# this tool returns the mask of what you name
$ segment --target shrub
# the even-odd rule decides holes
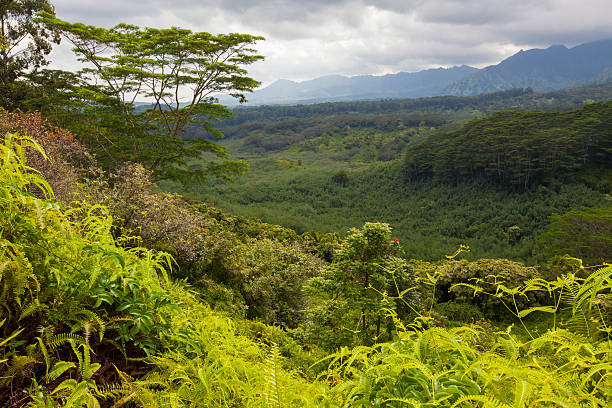
[[[503,285],[509,288],[515,288],[520,286],[526,281],[540,276],[538,270],[533,267],[526,267],[521,263],[503,259],[482,259],[471,262],[464,260],[451,260],[440,265],[437,270],[439,274],[436,290],[436,301],[440,303],[452,301],[476,305],[488,318],[501,318],[508,315],[502,299],[485,293],[475,293],[471,287],[459,284],[471,284],[483,287],[484,292],[497,293],[497,285]],[[531,298],[517,298],[518,306],[523,307],[536,300],[535,294],[530,294]]]
[[[189,407],[221,406],[262,407],[270,393],[265,356],[268,352],[253,341],[236,333],[231,320],[213,312],[190,291],[170,281],[166,273],[171,265],[166,254],[140,247],[124,248],[117,243],[133,242],[135,238],[121,235],[116,240],[112,233],[113,220],[104,206],[84,204],[65,209],[48,200],[39,199],[26,191],[34,184],[47,198],[53,195],[48,183],[25,165],[25,148],[42,149],[34,142],[9,134],[0,148],[0,303],[0,349],[0,397],[5,405],[39,407],[61,406],[98,407],[114,400],[116,406],[129,405],[148,407],[179,406]],[[281,360],[275,358],[273,383],[279,388],[279,402],[291,406],[311,407],[320,384],[308,384],[283,369]],[[41,330],[24,330],[35,326]]]
[[[95,161],[87,151],[76,139],[72,133],[53,126],[43,119],[39,112],[27,113],[9,113],[0,108],[0,135],[16,132],[35,140],[45,151],[44,157],[39,151],[30,148],[26,149],[27,162],[29,166],[40,171],[53,190],[56,197],[61,201],[68,203],[78,198],[77,193],[78,189],[77,182],[83,175],[91,172],[96,173]]]
[[[412,302],[404,302],[397,297],[405,290],[414,286],[414,277],[404,261],[397,257],[401,249],[397,239],[392,239],[390,225],[382,223],[366,223],[361,229],[352,228],[345,240],[340,244],[331,265],[323,269],[320,275],[311,279],[305,288],[312,302],[307,314],[306,324],[301,328],[303,339],[319,344],[328,349],[334,349],[341,346],[360,344],[368,344],[392,337],[394,331],[393,320],[389,315],[389,310],[406,317],[406,309],[413,310]],[[404,297],[413,301],[411,292]]]
[[[290,328],[295,328],[302,322],[306,300],[301,288],[307,280],[317,275],[323,266],[322,260],[313,255],[306,253],[300,245],[296,244],[286,245],[278,241],[269,239],[248,239],[243,243],[237,244],[230,250],[230,254],[225,260],[225,269],[231,272],[228,284],[242,295],[248,308],[247,316],[252,319],[260,319],[264,322]]]

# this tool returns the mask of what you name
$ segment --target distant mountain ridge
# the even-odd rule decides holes
[[[519,52],[497,64],[480,69],[464,65],[450,68],[429,69],[413,73],[403,72],[381,76],[367,75],[348,77],[337,75],[325,76],[302,82],[280,80],[247,96],[248,105],[273,105],[304,104],[361,100],[416,98],[446,95],[467,96],[519,88],[530,88],[536,91],[545,92],[571,88],[591,84],[612,82],[612,38],[588,43],[569,48],[562,45],[554,45],[545,49],[532,49]],[[229,105],[236,105],[236,100],[228,96],[221,96],[220,102]]]
[[[545,49],[533,49],[519,52],[495,65],[484,68],[458,81],[444,89],[442,93],[459,96],[467,96],[515,88],[531,88],[536,91],[544,92],[576,87],[589,84],[608,82],[612,80],[612,38],[583,44],[569,49],[562,45],[554,45]]]
[[[373,99],[414,98],[440,95],[443,89],[460,79],[465,78],[479,69],[464,65],[446,69],[442,68],[424,70],[414,73],[403,72],[381,76],[367,75],[348,77],[337,75],[325,76],[302,82],[297,82],[286,80],[279,80],[266,87],[247,96],[250,105],[267,104],[310,103]],[[232,100],[220,98],[221,102],[231,104]]]

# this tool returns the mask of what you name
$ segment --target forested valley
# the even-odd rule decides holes
[[[260,84],[243,69],[262,58],[253,47],[263,38],[244,34],[211,34],[176,28],[156,29],[120,24],[110,29],[59,20],[48,2],[17,1],[1,10],[3,33],[0,73],[0,406],[18,407],[607,407],[612,402],[612,87],[610,83],[545,93],[522,88],[475,96],[237,108],[231,111],[214,100],[216,92],[234,93],[240,100]],[[43,69],[45,57],[60,37],[71,43],[84,68],[77,72]],[[36,40],[28,53],[10,54],[25,37]],[[187,88],[192,104],[179,100]],[[136,103],[143,96],[155,99],[153,103]]]

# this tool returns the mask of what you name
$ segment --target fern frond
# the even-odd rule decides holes
[[[0,346],[3,346],[7,344],[13,339],[19,335],[24,329],[17,329],[8,337],[1,340],[0,342]],[[1,324],[0,322],[0,326],[2,326],[2,325],[6,319],[4,319],[3,319]]]
[[[598,381],[598,382],[607,377],[612,376],[612,362],[605,362],[603,363],[597,364],[589,369],[587,373],[582,377],[582,384],[583,386],[595,376],[595,374],[602,372]]]
[[[564,286],[560,296],[562,303],[568,305],[572,312],[572,317],[565,322],[566,327],[570,330],[587,338],[593,338],[593,332],[589,322],[592,315],[589,306],[581,295],[581,285],[578,279],[571,274],[563,277],[562,278]]]
[[[18,320],[19,321],[34,314],[34,313],[43,308],[38,299],[39,298],[35,298],[25,307],[23,308]]]
[[[61,334],[52,335],[47,341],[48,349],[52,351],[55,350],[65,343],[69,343],[72,341],[78,344],[85,344],[86,342],[83,336],[71,333],[59,333]]]
[[[515,341],[513,338],[509,338],[499,337],[496,342],[492,347],[491,352],[495,352],[508,360],[512,361],[516,361],[519,355],[519,350]]]
[[[282,408],[278,382],[278,373],[280,369],[280,351],[277,343],[273,343],[267,358],[266,361],[267,366],[266,371],[266,381],[267,385],[266,396],[267,408]]]
[[[98,387],[96,394],[97,396],[105,399],[109,399],[118,400],[131,390],[123,383],[116,383],[106,384]],[[114,407],[118,407],[129,401],[124,401],[123,403],[115,402]]]
[[[515,382],[515,396],[514,401],[513,408],[521,408],[525,407],[533,388],[532,384],[528,382],[523,380],[517,379]]]
[[[94,327],[98,327],[98,332],[102,333],[105,331],[106,325],[103,319],[99,315],[88,309],[81,308],[71,313],[71,318],[77,320],[71,327],[71,332],[75,332],[83,330],[85,342],[88,344],[91,331]],[[102,338],[101,336],[100,342]],[[83,316],[84,318],[80,317]]]
[[[47,382],[51,382],[55,380],[61,376],[64,372],[72,368],[76,368],[76,366],[73,362],[65,361],[59,361],[54,365],[52,370],[46,374]]]
[[[465,402],[481,402],[483,405],[483,407],[502,408],[514,408],[498,400],[494,397],[486,395],[470,395],[459,398],[450,408],[458,407]]]
[[[50,360],[47,348],[44,343],[43,339],[40,337],[36,337],[39,347],[43,355],[43,356],[45,363],[46,371],[46,375],[48,375],[50,367]]]
[[[608,265],[592,273],[585,279],[576,295],[578,304],[587,304],[589,309],[591,308],[599,292],[603,290],[607,290],[610,291],[612,287],[612,265]]]
[[[14,377],[22,374],[26,366],[33,363],[36,363],[36,359],[29,356],[16,355],[11,359],[7,369],[2,376],[2,383],[9,381]]]
[[[121,380],[121,384],[111,384],[111,387],[103,389],[108,393],[107,398],[113,395],[117,395],[115,397],[123,396],[115,402],[114,407],[120,407],[137,400],[141,406],[154,408],[158,406],[153,394],[150,390],[150,388],[159,387],[162,383],[154,380],[152,381],[150,377],[148,381],[136,381],[126,373],[114,366]]]

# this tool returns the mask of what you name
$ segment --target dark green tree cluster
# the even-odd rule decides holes
[[[577,208],[562,214],[556,214],[551,217],[551,222],[546,231],[539,238],[548,256],[568,254],[581,259],[587,264],[594,265],[612,262],[612,205],[607,207]]]
[[[302,330],[306,340],[330,349],[346,345],[365,344],[375,341],[392,338],[393,322],[389,318],[389,311],[399,312],[404,318],[408,314],[411,306],[407,307],[409,295],[400,300],[398,296],[405,290],[414,285],[414,279],[404,261],[398,257],[400,249],[399,240],[391,238],[391,229],[387,223],[366,223],[362,229],[353,228],[337,250],[333,262],[317,276],[311,279],[305,289],[311,300],[312,305],[307,311],[307,320]]]
[[[611,164],[609,158],[612,153],[612,102],[587,105],[579,110],[564,112],[528,112],[506,111],[496,113],[487,118],[470,122],[458,131],[438,134],[407,150],[406,163],[408,176],[413,178],[433,176],[446,181],[452,181],[479,176],[490,177],[502,184],[523,190],[558,176],[573,177],[580,171],[590,165],[600,166],[608,170]]]
[[[199,138],[185,138],[184,131],[187,125],[194,122],[216,136],[223,136],[211,125],[221,118],[230,117],[230,112],[223,106],[215,103],[214,95],[227,92],[240,99],[260,83],[246,75],[245,66],[262,59],[251,46],[263,38],[244,34],[213,34],[177,28],[162,29],[144,28],[123,24],[107,29],[62,21],[47,14],[43,20],[45,24],[55,29],[74,45],[74,52],[86,66],[77,74],[78,82],[69,87],[71,92],[64,94],[63,115],[56,120],[67,119],[64,125],[76,132],[107,169],[126,161],[139,162],[152,171],[156,179],[186,179],[203,181],[209,175],[222,176],[245,171],[246,166],[243,162],[231,161],[225,149],[210,141]],[[211,153],[219,159],[204,164],[188,165],[186,159],[199,158],[205,153]],[[150,104],[137,109],[135,104],[141,98],[151,100]],[[40,108],[44,111],[48,103],[44,99]],[[53,109],[58,109],[59,100],[55,100]]]

